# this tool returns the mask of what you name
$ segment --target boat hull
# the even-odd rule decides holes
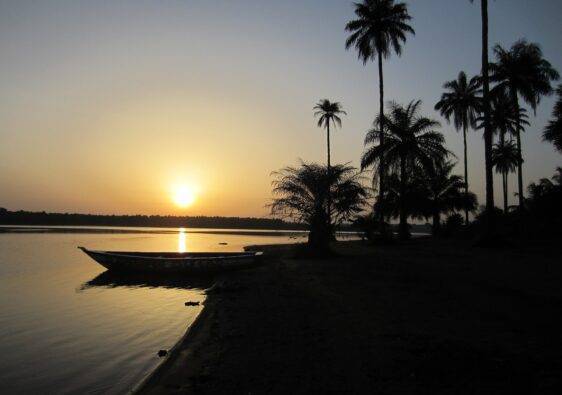
[[[120,272],[151,273],[174,274],[182,273],[193,274],[215,273],[252,267],[261,263],[262,252],[222,253],[149,253],[127,252],[95,251],[89,250],[83,247],[78,247],[85,253],[98,263],[111,271]]]

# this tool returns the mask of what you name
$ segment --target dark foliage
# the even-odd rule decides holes
[[[385,217],[396,216],[395,207],[391,207],[394,201],[398,204],[398,215],[400,219],[399,237],[403,239],[409,238],[409,232],[407,223],[409,199],[414,188],[411,183],[414,169],[421,168],[428,170],[446,158],[450,153],[444,146],[445,141],[443,135],[434,129],[441,125],[436,121],[420,115],[419,110],[422,101],[411,101],[406,107],[395,103],[390,103],[388,114],[378,117],[374,124],[374,128],[368,131],[364,142],[368,147],[362,157],[361,164],[362,170],[372,166],[376,169],[383,159],[391,172],[386,183],[386,194],[378,196],[381,202],[376,206],[379,211],[383,211]],[[379,130],[381,124],[385,125],[383,131]],[[375,180],[377,175],[375,171]]]
[[[562,85],[559,85],[556,92],[558,97],[552,113],[552,119],[550,120],[543,133],[543,140],[546,141],[551,142],[558,151],[562,154]]]
[[[525,200],[525,211],[516,210],[506,213],[496,208],[494,214],[498,222],[498,236],[504,240],[512,240],[516,242],[533,240],[538,241],[559,240],[562,230],[562,212],[559,207],[562,200],[562,168],[558,166],[557,173],[550,179],[544,178],[535,183],[531,183],[527,188],[528,196]],[[477,217],[472,230],[474,235],[478,235],[485,220],[486,213],[482,211]]]
[[[303,229],[302,225],[286,222],[280,219],[260,218],[190,216],[130,215],[104,215],[69,213],[57,213],[18,211],[9,211],[0,207],[0,224],[7,225],[32,225],[55,226],[114,226],[137,227],[176,227],[199,228],[213,228],[260,229]]]
[[[363,187],[361,177],[355,168],[347,165],[335,165],[330,168],[316,164],[301,163],[300,167],[287,167],[273,173],[276,178],[273,182],[273,193],[275,197],[270,205],[271,214],[275,216],[289,219],[305,225],[309,232],[309,245],[321,250],[328,249],[329,242],[334,239],[334,227],[346,222],[350,222],[363,210],[369,196],[368,190]],[[328,212],[328,201],[330,205]]]

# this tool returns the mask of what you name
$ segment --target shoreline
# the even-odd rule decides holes
[[[174,379],[174,376],[188,377],[199,375],[202,368],[198,349],[209,340],[216,315],[217,301],[213,297],[214,293],[207,293],[215,287],[226,288],[230,276],[234,273],[227,273],[218,276],[210,287],[205,290],[206,297],[200,312],[183,335],[168,352],[168,354],[162,362],[130,391],[131,394],[165,393],[172,389],[169,383],[162,385],[162,381],[166,382]],[[269,250],[269,255],[264,260],[271,260],[271,251],[279,248],[289,250],[293,248],[300,243],[286,243],[284,244],[252,245],[244,246],[244,250],[263,250],[266,254]]]
[[[478,249],[460,241],[421,239],[393,246],[370,246],[357,241],[336,242],[337,257],[319,260],[303,260],[292,257],[295,244],[258,246],[268,254],[263,267],[217,277],[219,289],[207,295],[204,308],[173,353],[135,393],[144,394],[185,393],[303,393],[332,391],[357,393],[370,392],[399,393],[510,393],[514,391],[555,393],[562,388],[562,362],[556,352],[562,345],[558,334],[562,328],[556,317],[562,306],[562,268],[556,264],[561,247],[527,246],[511,251]],[[532,265],[538,259],[545,265]]]
[[[182,350],[193,346],[192,342],[195,338],[205,326],[207,321],[212,317],[212,313],[205,305],[205,300],[202,308],[193,321],[187,328],[183,335],[178,340],[168,351],[168,353],[160,363],[149,373],[128,392],[134,394],[141,393],[152,386],[168,371],[170,370],[171,365],[175,363]]]

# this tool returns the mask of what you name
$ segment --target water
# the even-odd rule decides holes
[[[110,274],[75,247],[80,245],[91,249],[153,251],[241,251],[244,245],[295,242],[294,236],[266,232],[260,235],[196,233],[174,229],[160,230],[137,228],[138,233],[92,233],[88,230],[75,227],[73,233],[0,233],[0,393],[126,393],[161,362],[157,355],[158,350],[171,348],[179,339],[198,314],[202,307],[185,307],[185,301],[204,301],[203,289],[210,285],[208,280],[188,280],[177,282],[143,278],[117,277]],[[111,232],[120,231],[112,227]]]

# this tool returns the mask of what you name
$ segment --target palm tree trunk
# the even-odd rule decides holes
[[[386,237],[384,210],[385,181],[385,167],[384,154],[382,154],[379,163],[379,199],[384,203],[379,205],[380,209],[379,226],[380,224],[380,232],[383,237]],[[383,63],[380,51],[379,50],[378,57],[379,85],[379,103],[380,125],[380,136],[379,140],[380,146],[384,144],[384,91],[383,68]]]
[[[484,127],[485,165],[486,193],[486,209],[487,213],[486,218],[486,236],[492,236],[495,230],[494,209],[493,171],[491,154],[492,150],[492,131],[490,127],[490,110],[489,87],[488,35],[488,0],[481,0],[482,32],[482,68],[483,90]]]
[[[331,169],[330,146],[330,124],[328,120],[327,127],[327,172],[328,176],[327,195],[327,214],[328,228],[331,233],[331,181],[330,183],[331,177]]]
[[[328,173],[330,170],[331,165],[330,150],[330,130],[329,123],[327,123],[327,163]]]
[[[511,90],[512,99],[515,107],[516,115],[516,125],[517,129],[516,133],[516,137],[518,156],[518,192],[519,210],[523,210],[524,206],[523,181],[522,166],[523,161],[520,132],[521,125],[520,120],[520,115],[519,113],[520,109],[518,101],[517,92],[513,90]]]
[[[508,180],[508,173],[504,171],[502,171],[502,176],[503,196],[504,214],[507,214],[508,208],[508,188],[507,184]],[[501,130],[503,131],[500,131],[500,143],[503,148],[505,145],[505,131]]]
[[[409,238],[409,233],[407,220],[406,199],[406,162],[405,157],[402,156],[400,160],[400,197],[399,228],[399,235],[400,239],[404,240]]]
[[[465,197],[467,203],[468,201],[468,179],[467,158],[467,143],[466,139],[467,129],[468,125],[467,127],[466,121],[463,130],[464,153],[464,168],[465,190]],[[467,226],[469,223],[469,213],[468,208],[469,207],[465,206],[465,221]]]
[[[507,214],[508,212],[508,174],[507,172],[503,172],[502,174],[503,178],[503,190],[504,210],[504,214]]]

